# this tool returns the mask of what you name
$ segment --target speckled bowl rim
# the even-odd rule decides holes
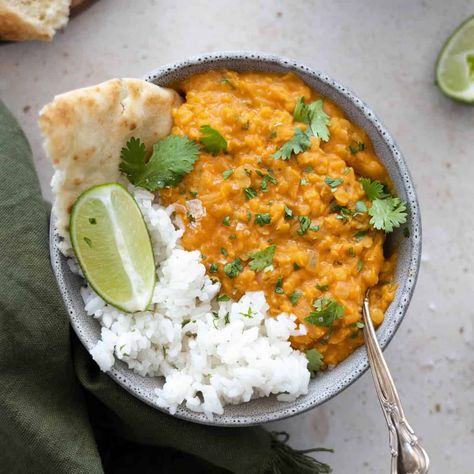
[[[384,322],[377,331],[377,337],[383,350],[393,337],[405,315],[415,287],[421,258],[421,217],[413,182],[403,156],[394,140],[371,108],[347,88],[322,72],[315,71],[305,65],[283,57],[257,52],[229,51],[196,56],[157,68],[143,78],[148,81],[164,86],[174,83],[177,75],[187,77],[205,69],[268,70],[277,72],[292,71],[306,82],[316,81],[320,87],[309,85],[338,104],[351,119],[363,127],[371,139],[378,155],[376,141],[382,141],[380,146],[389,148],[390,160],[384,163],[389,169],[390,176],[398,173],[402,181],[402,186],[394,179],[397,191],[407,202],[409,211],[407,224],[411,236],[403,243],[400,230],[397,245],[408,245],[405,266],[400,272],[398,264],[396,275],[399,286],[395,299],[387,310]],[[226,426],[248,426],[279,420],[299,414],[316,407],[338,394],[355,382],[369,368],[365,347],[360,347],[344,361],[333,369],[311,380],[309,393],[290,403],[278,402],[275,396],[256,399],[243,404],[226,406],[223,415],[216,415],[211,422],[204,414],[191,411],[181,405],[174,415],[178,418],[207,425]],[[90,350],[97,340],[84,335],[84,326],[95,324],[98,332],[99,323],[86,315],[79,294],[77,277],[71,273],[64,258],[58,249],[59,238],[56,232],[54,216],[52,215],[50,229],[50,249],[52,266],[74,330],[85,347]],[[155,403],[149,389],[145,390],[141,386],[160,379],[144,378],[137,375],[120,362],[108,373],[112,379],[140,400],[161,411],[169,413]],[[317,390],[324,380],[325,390]],[[322,89],[331,92],[325,94]],[[347,109],[349,103],[351,111]]]

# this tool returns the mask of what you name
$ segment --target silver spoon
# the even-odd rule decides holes
[[[394,383],[377,340],[375,332],[370,315],[369,302],[369,290],[367,290],[363,303],[364,335],[368,357],[375,386],[379,400],[389,431],[389,442],[391,453],[391,474],[427,474],[429,467],[429,458],[427,453],[420,443],[413,430],[406,420],[400,400]]]

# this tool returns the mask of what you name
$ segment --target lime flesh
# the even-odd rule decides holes
[[[74,205],[71,216],[70,225],[71,242],[77,259],[86,279],[95,292],[108,303],[121,310],[128,312],[144,311],[150,303],[155,283],[155,265],[151,241],[140,209],[131,194],[122,186],[116,183],[111,183],[92,187],[80,195]]]
[[[439,55],[436,70],[437,83],[441,90],[448,96],[457,100],[469,103],[474,103],[474,15],[460,25],[448,39]]]

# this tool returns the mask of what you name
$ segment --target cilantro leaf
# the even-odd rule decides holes
[[[297,154],[301,153],[305,151],[309,148],[311,144],[310,139],[307,133],[303,132],[300,128],[295,128],[295,133],[293,137],[287,142],[276,152],[271,156],[276,159],[289,160],[292,154]]]
[[[234,172],[234,170],[230,169],[226,170],[221,174],[223,174],[223,178],[226,180],[230,178],[230,177]]]
[[[368,212],[371,217],[370,222],[376,229],[381,229],[387,232],[392,232],[394,228],[398,227],[402,224],[406,222],[407,213],[406,210],[406,203],[395,197],[389,197],[384,199],[377,199],[373,200],[372,205]]]
[[[254,188],[250,187],[246,188],[243,191],[246,196],[248,200],[252,199],[257,196],[257,192]]]
[[[295,291],[289,296],[290,302],[294,305],[297,303],[301,296],[302,295],[301,292]]]
[[[275,255],[276,245],[272,245],[264,249],[250,254],[250,258],[252,259],[249,264],[250,269],[256,271],[262,271],[266,269],[272,265],[274,253]]]
[[[309,125],[309,130],[311,134],[327,142],[330,136],[328,126],[330,119],[323,109],[323,101],[319,100],[315,101],[308,105],[304,103],[304,98],[300,97],[294,109],[294,120]]]
[[[177,136],[171,135],[157,142],[153,146],[153,152],[149,160],[146,162],[146,150],[144,145],[138,138],[132,137],[121,151],[121,156],[120,171],[124,173],[132,184],[146,189],[152,191],[166,187],[175,186],[183,179],[184,175],[192,171],[195,162],[198,158],[199,154],[199,147],[195,142],[184,136]]]
[[[298,218],[300,226],[300,227],[297,232],[301,236],[305,234],[308,230],[310,228],[311,222],[310,218],[307,216],[299,216]]]
[[[256,214],[255,215],[255,223],[259,224],[261,226],[268,224],[271,222],[271,215],[268,213],[258,213]]]
[[[217,301],[220,302],[230,301],[231,299],[228,295],[224,294],[222,294],[217,297]]]
[[[354,234],[354,238],[355,238],[357,242],[359,242],[367,235],[368,231],[369,230],[360,230]]]
[[[323,364],[323,356],[320,352],[313,348],[306,351],[306,357],[308,361],[307,367],[313,377],[318,370],[320,370]]]
[[[233,262],[225,264],[223,269],[225,274],[230,278],[234,278],[238,276],[243,270],[243,266],[242,266],[240,258],[236,258]]]
[[[285,204],[284,209],[284,219],[287,220],[292,219],[293,217],[293,210],[287,206]]]
[[[315,308],[315,312],[311,312],[309,316],[304,319],[311,324],[324,327],[331,327],[336,319],[342,318],[344,314],[344,306],[334,299],[322,297],[315,300],[313,304]]]
[[[388,197],[384,190],[384,185],[380,182],[376,180],[372,180],[368,178],[361,177],[359,180],[363,188],[365,193],[370,200],[379,199],[386,197]]]
[[[344,181],[344,179],[342,178],[332,178],[328,176],[327,176],[324,181],[331,189],[331,192],[335,192],[337,189],[337,187],[341,185]]]
[[[349,145],[349,147],[350,153],[353,155],[357,154],[360,151],[364,151],[365,149],[365,143],[361,142],[355,142]]]
[[[280,294],[284,294],[284,291],[282,286],[283,284],[283,278],[281,277],[279,277],[275,286],[275,293]]]
[[[200,130],[201,135],[200,142],[203,144],[205,151],[215,156],[216,155],[221,152],[227,152],[227,142],[220,132],[213,128],[209,125],[201,125]]]

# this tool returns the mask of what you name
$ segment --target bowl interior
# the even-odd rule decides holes
[[[211,69],[231,69],[239,71],[257,71],[281,73],[291,71],[300,76],[309,86],[337,104],[342,108],[350,120],[363,127],[371,139],[378,157],[387,169],[394,183],[398,195],[408,203],[408,218],[409,238],[404,238],[400,229],[391,235],[390,246],[398,251],[398,261],[395,278],[399,285],[395,298],[386,313],[384,322],[378,329],[377,334],[381,347],[385,347],[393,336],[406,312],[415,285],[421,252],[421,228],[419,211],[413,184],[404,160],[396,144],[371,109],[349,90],[326,75],[289,60],[258,53],[234,53],[204,55],[156,69],[146,76],[146,80],[162,86],[168,86],[191,75]],[[348,387],[369,367],[365,350],[362,346],[332,370],[324,372],[311,381],[308,394],[290,403],[278,402],[275,396],[258,399],[239,405],[227,405],[224,415],[218,416],[211,422],[202,414],[180,407],[176,413],[177,417],[204,424],[242,426],[277,420],[314,408]],[[55,231],[54,218],[51,224],[51,256],[53,268],[70,316],[72,325],[85,347],[90,350],[100,338],[100,328],[98,322],[86,315],[80,292],[84,280],[71,272],[57,245],[59,239]],[[110,373],[112,378],[130,392],[146,403],[161,410],[153,400],[153,389],[163,386],[163,378],[144,378],[130,371],[124,363],[118,361]]]

